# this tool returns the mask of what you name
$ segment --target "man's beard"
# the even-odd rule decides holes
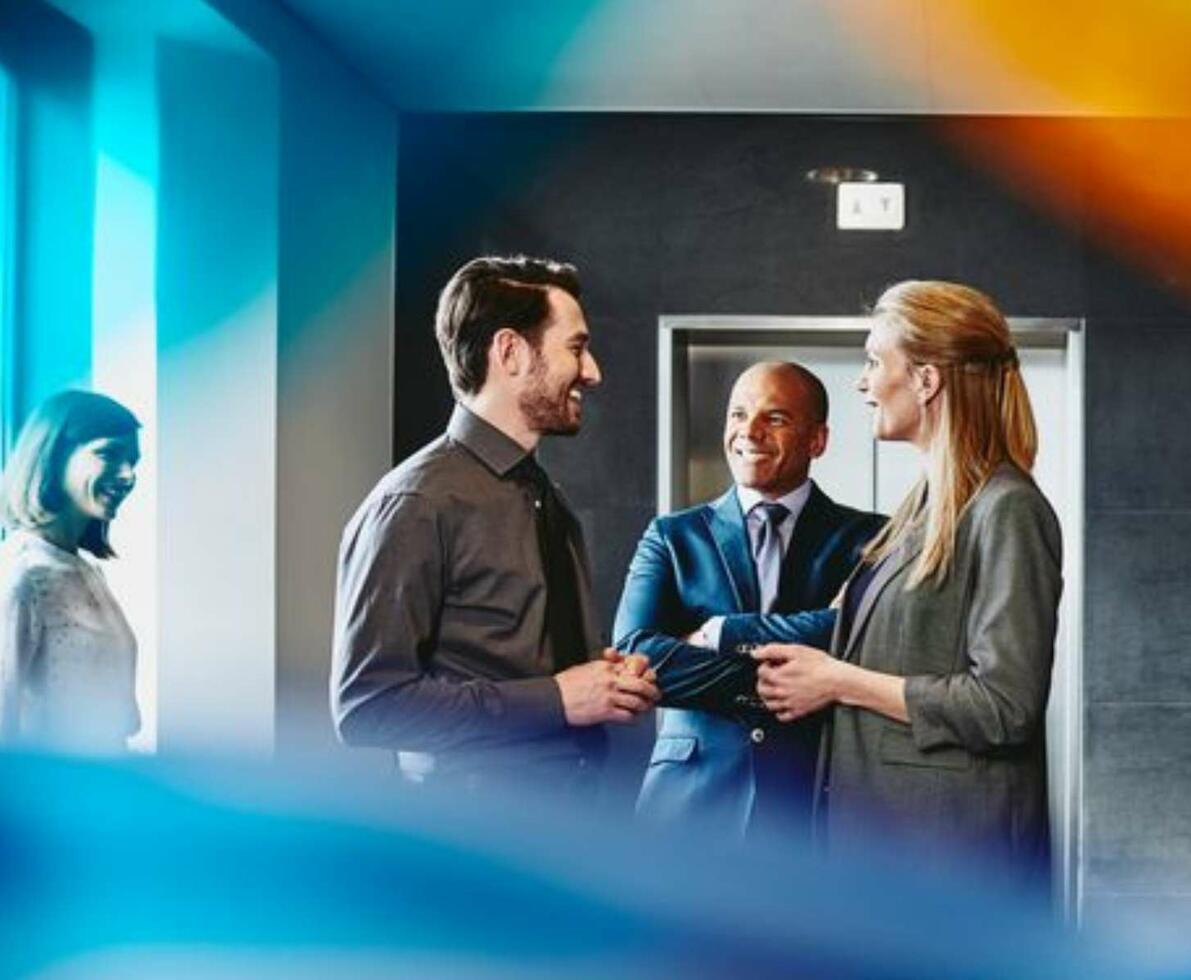
[[[532,430],[544,435],[574,435],[579,432],[581,423],[578,413],[573,410],[569,394],[571,385],[567,385],[558,393],[552,392],[547,386],[543,359],[538,359],[530,371],[534,386],[519,397],[518,406],[526,423]]]

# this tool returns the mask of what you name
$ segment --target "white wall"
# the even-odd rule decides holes
[[[336,551],[342,527],[362,498],[391,463],[397,143],[397,115],[277,7],[254,0],[210,0],[212,4],[277,62],[280,85],[276,524],[276,696],[279,754],[329,751],[335,745],[327,704]]]
[[[160,581],[159,744],[166,751],[269,755],[274,745],[276,630],[275,620],[278,225],[278,78],[274,62],[259,51],[239,51],[171,38],[158,41],[158,83],[161,145],[158,261],[159,513],[157,548]]]
[[[277,5],[263,0],[180,0],[151,8],[131,0],[53,0],[96,40],[92,144],[79,149],[95,172],[92,351],[94,383],[129,402],[146,424],[140,488],[115,530],[122,561],[112,571],[142,640],[141,696],[148,725],[143,743],[170,752],[269,755],[279,741],[296,749],[334,745],[326,699],[336,545],[345,520],[391,459],[396,152],[396,114]]]
[[[158,576],[156,543],[158,485],[156,288],[158,141],[155,90],[156,55],[152,34],[146,32],[102,33],[96,38],[92,115],[95,154],[91,348],[91,384],[129,407],[142,422],[142,455],[136,492],[130,496],[111,532],[118,559],[107,563],[104,571],[138,639],[137,699],[141,708],[142,726],[134,744],[141,751],[153,751],[157,741]]]

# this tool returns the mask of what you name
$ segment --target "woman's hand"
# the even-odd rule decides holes
[[[767,708],[782,722],[792,721],[819,710],[837,700],[839,662],[822,651],[808,646],[789,644],[771,644],[758,648],[752,656],[759,661],[757,692]]]
[[[865,669],[834,658],[817,648],[800,645],[771,644],[758,648],[752,655],[759,661],[757,691],[765,705],[781,722],[793,721],[835,702],[874,711],[899,722],[908,723],[909,718],[905,695],[905,678]]]

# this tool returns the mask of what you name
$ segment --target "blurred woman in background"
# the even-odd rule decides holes
[[[121,753],[140,723],[135,696],[136,641],[95,560],[113,557],[107,528],[135,483],[135,468],[139,459],[138,419],[121,404],[100,394],[71,390],[54,395],[34,410],[22,428],[0,484],[0,514],[10,533],[0,547],[0,739],[59,751],[102,754]]]

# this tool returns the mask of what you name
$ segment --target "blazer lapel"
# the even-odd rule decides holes
[[[881,563],[864,594],[848,635],[842,657],[845,661],[850,658],[862,633],[876,601],[882,592],[895,576],[920,554],[922,548],[923,528],[915,528],[909,532],[902,544]],[[841,637],[837,636],[832,648],[837,648],[836,644]],[[853,587],[851,579],[847,588]],[[837,620],[837,635],[839,624]]]
[[[708,515],[709,529],[724,563],[739,612],[756,612],[759,608],[759,587],[744,519],[735,490],[732,488],[711,505]]]
[[[814,586],[818,577],[818,558],[824,542],[832,530],[827,520],[828,500],[813,482],[810,494],[799,515],[783,562],[778,608],[789,611],[813,608],[821,604],[813,599]]]

